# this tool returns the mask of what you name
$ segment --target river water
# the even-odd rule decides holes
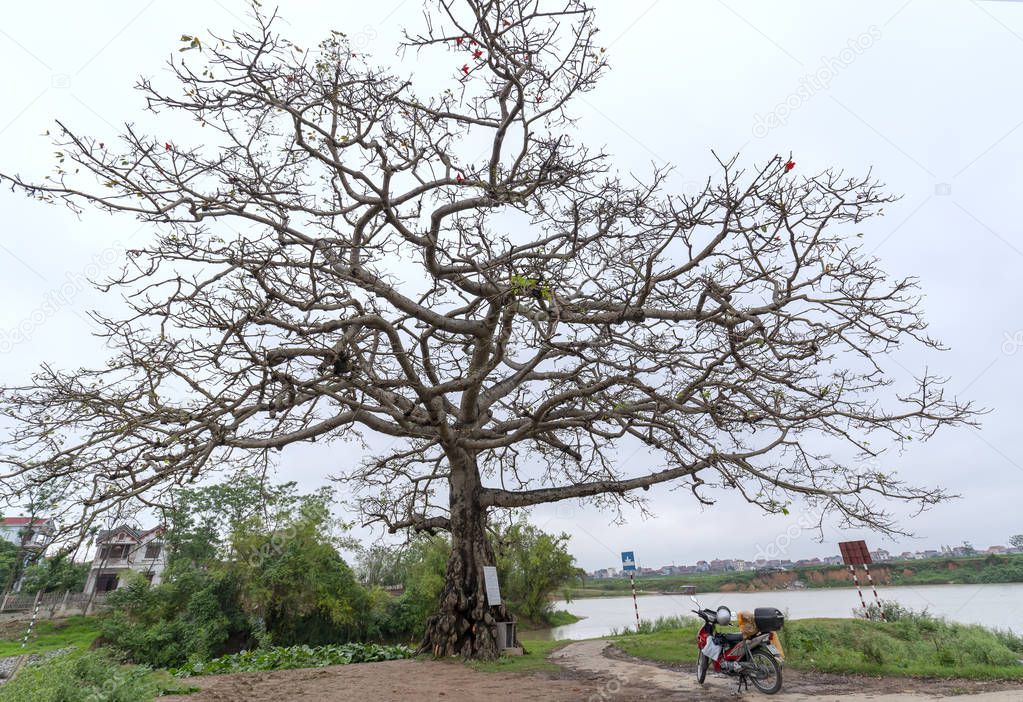
[[[1010,629],[1018,634],[1023,634],[1023,583],[1007,584],[906,586],[880,588],[879,594],[883,600],[894,600],[914,610],[927,609],[930,613],[956,622],[980,624],[990,628]],[[733,612],[771,606],[779,608],[791,619],[827,617],[851,617],[853,609],[860,606],[856,588],[828,588],[744,593],[702,593],[697,596],[703,606],[714,608],[720,605],[728,606]],[[623,597],[580,598],[570,602],[558,601],[554,606],[585,618],[578,622],[548,630],[547,635],[554,639],[581,639],[605,636],[613,629],[621,630],[636,624],[631,595]],[[637,598],[640,618],[653,620],[661,616],[690,615],[694,606],[686,595],[642,595]],[[863,595],[870,602],[873,594],[866,588]]]

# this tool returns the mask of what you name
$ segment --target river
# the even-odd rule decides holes
[[[1008,629],[1023,635],[1023,583],[1008,584],[901,586],[882,587],[879,592],[882,599],[899,601],[902,605],[918,611],[926,608],[930,613],[956,622],[979,624],[992,628]],[[860,605],[855,588],[827,588],[743,593],[702,593],[697,596],[703,606],[714,608],[725,604],[734,612],[762,606],[774,606],[786,613],[787,618],[851,617],[853,608]],[[552,639],[582,639],[606,636],[613,629],[621,630],[636,624],[631,596],[580,598],[570,602],[558,601],[554,606],[585,618],[578,622],[550,629],[546,633]],[[642,595],[637,598],[640,618],[653,620],[661,616],[690,615],[694,606],[686,595]],[[864,597],[870,602],[873,595],[868,588],[864,590]]]

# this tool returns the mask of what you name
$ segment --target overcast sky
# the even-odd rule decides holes
[[[582,139],[606,147],[621,170],[647,171],[651,162],[675,164],[680,188],[701,181],[714,170],[711,149],[752,162],[788,153],[807,171],[834,166],[859,174],[869,169],[904,198],[866,228],[864,241],[893,276],[915,275],[921,279],[930,331],[951,349],[935,357],[910,348],[892,361],[905,380],[925,367],[952,378],[948,389],[991,409],[980,430],[954,429],[885,462],[911,482],[943,486],[962,497],[905,523],[920,539],[895,542],[829,529],[819,544],[798,506],[788,517],[764,515],[725,493],[713,508],[699,508],[687,492],[656,488],[649,492],[651,517],[628,511],[624,525],[588,506],[568,503],[536,509],[532,518],[549,530],[569,532],[579,564],[588,569],[617,565],[620,550],[635,550],[642,566],[720,557],[753,558],[772,549],[791,558],[837,553],[836,541],[857,536],[896,552],[971,541],[976,545],[1005,544],[1010,534],[1023,533],[1023,469],[1019,401],[1023,375],[1023,314],[1019,274],[1023,253],[1017,202],[1023,182],[1023,105],[1016,82],[1023,70],[1023,3],[1010,0],[886,0],[863,2],[716,0],[594,1],[613,72],[577,105]],[[0,10],[0,64],[4,68],[0,104],[0,171],[42,175],[52,166],[52,149],[42,133],[58,118],[110,142],[126,120],[158,135],[161,127],[131,87],[139,74],[166,79],[165,60],[177,49],[181,33],[225,32],[245,22],[246,4],[233,0],[141,0],[85,3],[38,0],[3,4]],[[116,303],[88,288],[84,277],[111,268],[126,245],[144,241],[150,234],[131,220],[92,215],[79,219],[4,190],[0,197],[0,384],[19,384],[42,361],[68,367],[100,363],[105,355],[84,314],[90,308],[116,309]],[[284,31],[299,44],[313,44],[335,28],[383,62],[405,71],[394,49],[400,28],[417,23],[420,0],[367,2],[281,0]],[[351,457],[313,445],[282,454],[280,475],[311,489]]]

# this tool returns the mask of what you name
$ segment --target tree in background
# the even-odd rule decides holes
[[[1018,534],[1013,536],[1009,540],[1009,545],[1014,548],[1019,549],[1023,549],[1023,534]]]
[[[749,168],[727,158],[698,194],[677,195],[667,169],[628,179],[617,176],[611,157],[578,141],[572,99],[593,89],[608,68],[592,10],[583,0],[429,0],[423,31],[406,35],[405,49],[438,56],[451,70],[447,88],[376,67],[337,31],[310,52],[275,34],[268,17],[213,42],[186,35],[184,60],[170,63],[178,84],[166,90],[146,77],[138,85],[155,114],[175,113],[203,125],[205,136],[192,145],[163,121],[151,137],[129,122],[121,139],[88,137],[58,122],[56,174],[43,181],[0,175],[32,198],[127,215],[152,224],[153,243],[131,251],[116,285],[130,308],[121,318],[99,319],[114,356],[102,368],[62,371],[45,365],[27,386],[2,391],[0,412],[14,427],[0,480],[4,493],[69,475],[77,479],[86,515],[128,499],[165,500],[171,487],[229,465],[262,475],[273,452],[298,443],[341,444],[368,433],[388,437],[388,446],[343,475],[366,518],[396,530],[448,531],[452,545],[443,593],[422,645],[435,654],[488,658],[497,654],[494,621],[509,613],[486,605],[482,567],[497,562],[486,528],[491,512],[571,499],[591,499],[603,508],[641,500],[634,491],[671,481],[709,504],[715,488],[733,491],[768,512],[784,512],[799,497],[820,517],[899,533],[884,500],[905,500],[923,509],[946,497],[940,489],[908,487],[889,468],[861,468],[888,445],[929,438],[943,426],[973,421],[971,407],[945,395],[942,380],[925,372],[912,387],[893,390],[884,355],[909,341],[940,348],[926,333],[915,279],[890,279],[857,240],[865,222],[893,200],[873,177],[799,166],[783,156]],[[622,463],[619,450],[630,443],[647,449],[643,461]],[[839,459],[821,445],[827,440],[844,449]]]
[[[34,594],[40,591],[45,592],[62,592],[67,591],[79,593],[83,591],[92,563],[75,563],[71,552],[61,551],[52,556],[44,557],[27,567],[22,575],[21,586],[21,592],[28,594]]]
[[[352,570],[337,551],[342,541],[336,538],[329,504],[333,497],[328,489],[302,499],[293,513],[273,530],[265,531],[257,519],[237,526],[232,536],[231,546],[234,556],[226,565],[237,577],[241,590],[244,609],[258,618],[276,645],[335,643],[366,638],[372,602],[368,594],[358,583]]]
[[[568,582],[579,577],[581,570],[575,566],[575,558],[566,550],[570,538],[568,534],[551,535],[534,526],[523,521],[519,521],[497,532],[495,548],[503,598],[508,600],[512,610],[534,622],[541,623],[548,621],[553,606],[549,596]]]
[[[2,594],[9,592],[14,583],[17,572],[17,568],[19,557],[19,548],[13,544],[4,539],[0,539],[0,583],[3,589],[0,592]]]

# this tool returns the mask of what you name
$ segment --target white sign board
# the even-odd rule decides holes
[[[486,593],[488,604],[492,606],[500,605],[502,601],[501,597],[497,571],[496,567],[492,566],[483,566]]]

